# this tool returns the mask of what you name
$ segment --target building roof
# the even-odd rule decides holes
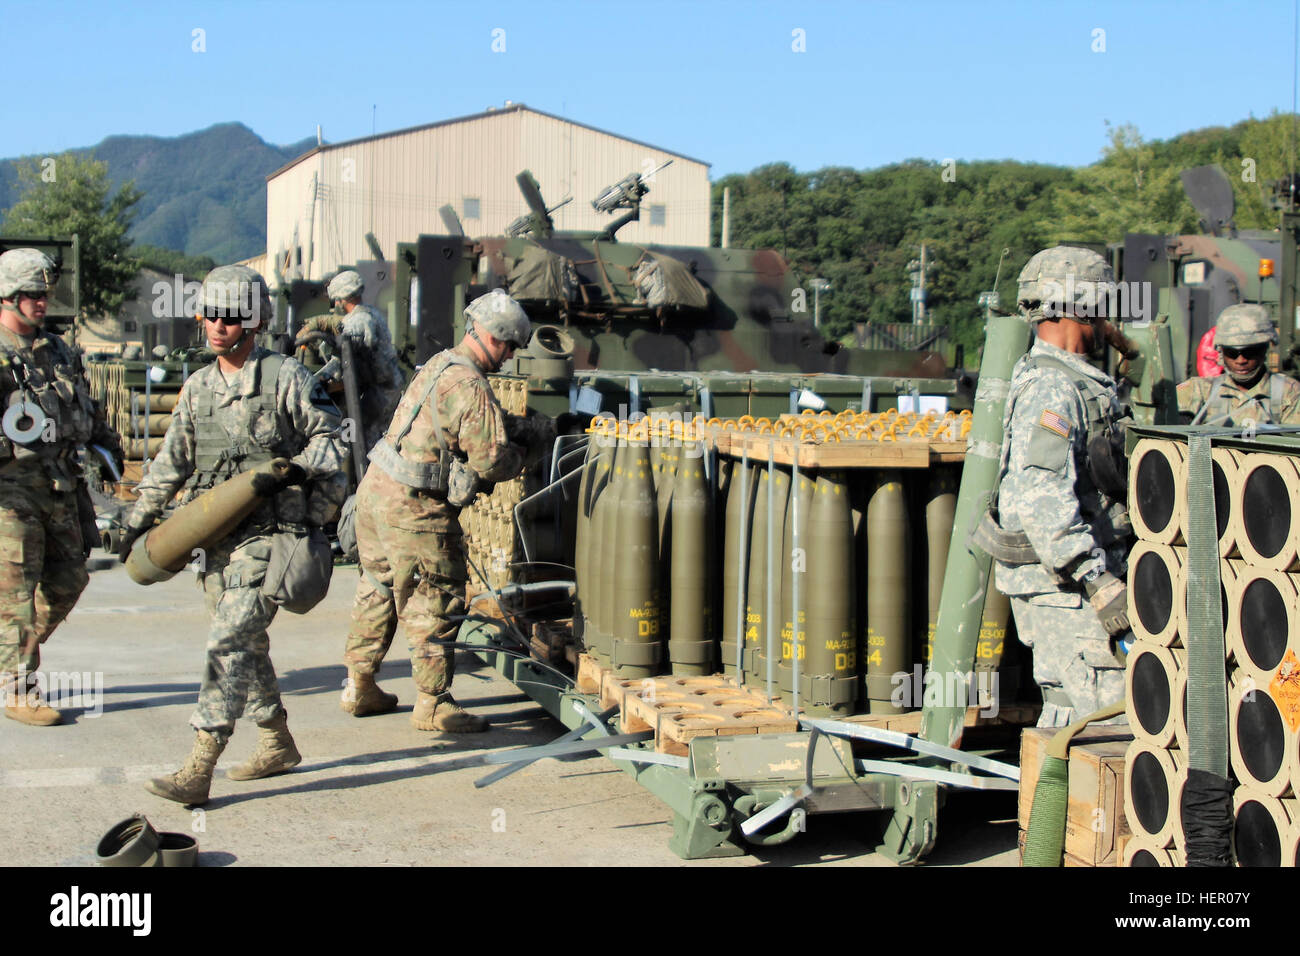
[[[426,124],[389,131],[339,142],[319,145],[298,156],[266,176],[268,182],[294,166],[318,153],[372,141],[483,118],[524,111],[607,135],[708,167],[712,166],[707,162],[635,139],[539,110],[530,108],[520,102],[500,108],[490,108],[482,112]]]

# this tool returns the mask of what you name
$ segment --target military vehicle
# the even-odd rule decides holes
[[[808,296],[786,261],[776,251],[643,245],[618,241],[618,229],[639,217],[641,200],[650,188],[645,176],[634,173],[602,191],[592,205],[603,213],[622,213],[600,232],[558,232],[534,178],[524,170],[516,178],[528,210],[500,237],[468,239],[450,207],[441,210],[449,235],[426,235],[398,246],[392,327],[398,352],[413,366],[460,339],[464,304],[491,288],[504,288],[523,305],[535,323],[561,330],[543,332],[512,369],[530,377],[530,403],[551,414],[570,401],[570,384],[600,391],[607,409],[679,403],[706,414],[769,414],[789,410],[791,393],[809,389],[835,407],[861,407],[864,390],[874,408],[891,407],[898,392],[947,396],[951,407],[970,408],[973,378],[947,366],[939,352],[848,349],[824,338],[809,316]],[[559,373],[562,367],[575,373],[572,381]],[[542,382],[552,382],[550,401]]]
[[[1117,369],[1135,388],[1131,400],[1142,422],[1176,424],[1172,388],[1195,373],[1195,351],[1203,335],[1211,328],[1224,307],[1242,302],[1266,305],[1278,325],[1280,339],[1275,358],[1277,368],[1292,373],[1300,366],[1296,314],[1300,264],[1297,252],[1300,221],[1289,179],[1277,183],[1274,206],[1281,211],[1278,230],[1239,230],[1234,223],[1235,201],[1230,180],[1218,165],[1209,165],[1183,171],[1183,188],[1201,218],[1202,234],[1170,235],[1132,233],[1108,247],[1119,290],[1129,305],[1140,302],[1144,315],[1130,308],[1120,327],[1142,352],[1141,357]]]

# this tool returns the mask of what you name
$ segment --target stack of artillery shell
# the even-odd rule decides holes
[[[577,500],[575,566],[581,635],[589,653],[622,677],[649,677],[666,671],[696,675],[713,673],[717,665],[714,592],[719,578],[714,567],[712,498],[705,472],[703,446],[694,428],[652,420],[630,425],[600,421],[593,426]]]
[[[470,580],[483,589],[486,585],[480,579],[480,574],[485,575],[492,588],[498,589],[521,580],[520,567],[523,557],[515,520],[515,508],[531,491],[540,489],[539,479],[529,474],[495,484],[490,494],[478,496],[474,502],[463,510],[460,519],[465,538],[466,553],[478,570],[470,569]],[[505,413],[524,415],[527,409],[527,380],[512,377],[490,376],[488,380]],[[539,526],[525,523],[525,530],[536,535]],[[532,557],[538,559],[538,548],[534,547]]]
[[[1236,781],[1234,846],[1240,866],[1295,866],[1297,841],[1295,784],[1300,781],[1300,504],[1300,469],[1293,457],[1216,448],[1212,455],[1228,688],[1230,769]],[[1128,659],[1126,691],[1129,717],[1135,738],[1127,759],[1126,816],[1135,836],[1126,853],[1127,865],[1182,865],[1185,849],[1180,807],[1187,776],[1187,583],[1185,446],[1177,442],[1146,438],[1138,443],[1131,462],[1130,511],[1139,540],[1129,556],[1129,614],[1136,640]]]
[[[815,715],[847,715],[860,711],[891,713],[922,706],[920,682],[899,700],[899,679],[922,665],[933,629],[953,522],[958,472],[956,465],[901,469],[869,464],[797,469],[769,458],[765,437],[798,439],[800,446],[850,442],[854,448],[906,440],[939,443],[949,455],[969,430],[969,413],[910,415],[890,411],[879,414],[844,413],[726,421],[595,423],[579,488],[574,562],[578,585],[577,627],[590,654],[622,676],[646,676],[664,670],[695,675],[721,670],[760,691]],[[987,604],[978,667],[997,669],[1009,610],[999,594]],[[760,438],[749,455],[733,449],[712,468],[703,440],[718,441],[729,432]]]

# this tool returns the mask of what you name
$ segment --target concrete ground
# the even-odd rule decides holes
[[[149,588],[137,587],[115,561],[101,559],[78,606],[45,646],[42,669],[52,675],[80,674],[89,694],[65,712],[67,724],[42,730],[0,719],[0,843],[22,847],[21,863],[49,866],[92,865],[96,842],[113,823],[139,810],[160,830],[193,832],[200,844],[200,865],[608,865],[726,867],[776,865],[894,865],[871,850],[887,817],[877,812],[808,818],[808,831],[789,844],[730,859],[684,862],[668,848],[671,814],[665,805],[602,756],[544,760],[480,791],[472,782],[492,769],[464,764],[481,751],[549,743],[566,729],[494,672],[463,653],[454,689],[462,704],[492,720],[491,732],[458,740],[415,731],[407,720],[415,694],[400,632],[381,677],[383,687],[400,695],[398,712],[359,720],[340,713],[341,659],[356,571],[340,566],[327,599],[306,617],[281,612],[271,628],[272,650],[290,721],[305,762],[291,774],[243,784],[226,778],[224,769],[246,758],[256,742],[255,727],[241,722],[221,762],[208,806],[195,812],[145,792],[146,779],[177,769],[194,740],[188,722],[197,691],[207,625],[200,594],[188,572]],[[955,795],[939,817],[939,841],[929,865],[1016,865],[1015,793],[979,793]],[[65,675],[62,687],[79,688]]]

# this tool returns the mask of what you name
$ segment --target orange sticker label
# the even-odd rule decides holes
[[[1283,718],[1293,733],[1300,730],[1300,660],[1292,650],[1288,650],[1269,686],[1269,692],[1280,711]]]

